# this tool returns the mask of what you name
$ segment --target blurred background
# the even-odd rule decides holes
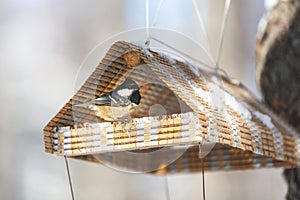
[[[83,61],[91,50],[97,45],[113,35],[129,29],[145,27],[145,1],[139,0],[90,0],[86,1],[74,0],[67,0],[63,1],[51,0],[40,1],[34,0],[1,0],[0,5],[0,147],[1,164],[0,169],[0,199],[50,199],[71,199],[65,165],[63,158],[44,153],[43,140],[43,128],[48,122],[74,93],[77,74]],[[132,200],[166,199],[164,185],[165,178],[160,176],[125,174],[99,165],[69,159],[74,188],[75,199]],[[258,22],[265,12],[264,2],[260,0],[233,0],[224,39],[224,43],[220,65],[233,77],[242,81],[248,88],[258,95],[255,82],[254,46]],[[246,200],[259,199],[283,200],[287,189],[282,176],[282,169],[262,169],[256,170],[206,173],[206,183],[207,199],[242,199]],[[196,41],[202,41],[201,31],[193,5],[192,1],[176,0],[165,0],[156,26],[176,31],[190,37]],[[170,195],[172,200],[187,199],[194,200],[202,198],[201,174],[168,175]],[[216,56],[217,47],[224,2],[219,0],[199,1],[200,9],[206,25],[213,57]],[[155,13],[159,0],[150,0],[150,25]]]

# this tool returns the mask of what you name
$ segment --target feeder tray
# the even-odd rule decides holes
[[[236,170],[267,167],[295,167],[299,165],[300,139],[299,134],[254,97],[242,84],[235,83],[214,73],[196,68],[189,63],[177,60],[163,54],[141,46],[121,41],[114,43],[94,71],[78,91],[51,120],[44,129],[45,152],[87,161],[100,163],[102,159],[97,159],[97,155],[104,155],[108,153],[119,153],[125,151],[134,151],[138,152],[165,147],[175,147],[167,154],[176,154],[182,146],[188,149],[176,160],[167,166],[161,159],[161,167],[151,172],[159,174],[202,171],[202,166],[199,157],[199,143],[217,143],[203,160],[205,170]],[[108,122],[95,115],[94,111],[77,105],[88,102],[96,97],[112,91],[126,79],[126,77],[130,77],[140,84],[144,83],[140,90],[142,98],[140,104],[131,115],[131,120],[124,122]],[[156,104],[161,104],[167,112],[162,115],[158,116],[149,116],[149,109]],[[216,109],[213,99],[219,93],[224,109]],[[119,159],[112,161],[117,165],[131,162],[120,156]],[[219,77],[220,81],[216,82]]]

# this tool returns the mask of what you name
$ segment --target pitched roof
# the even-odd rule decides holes
[[[155,171],[157,173],[192,171],[200,171],[199,149],[197,143],[205,141],[217,141],[217,145],[212,150],[204,159],[205,167],[210,170],[254,168],[276,166],[292,167],[298,165],[300,156],[298,152],[300,149],[299,134],[270,111],[260,102],[241,84],[235,84],[223,77],[219,79],[217,75],[197,68],[186,62],[179,61],[160,53],[126,42],[116,42],[111,47],[94,71],[78,91],[51,120],[44,129],[45,152],[71,156],[77,159],[99,162],[93,155],[100,153],[144,149],[187,144],[192,146],[181,157],[171,164]],[[124,82],[126,77],[130,77],[141,85],[140,91],[142,98],[140,104],[131,115],[132,120],[126,123],[114,122],[106,122],[95,115],[94,111],[75,105],[87,102],[96,97],[108,93]],[[166,112],[164,116],[149,116],[149,109],[157,104],[162,104]],[[120,158],[117,162],[126,162]],[[159,112],[159,107],[154,113]]]

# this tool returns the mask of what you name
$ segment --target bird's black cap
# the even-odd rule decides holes
[[[115,89],[118,90],[119,90],[127,88],[128,89],[134,89],[138,90],[139,88],[138,84],[130,78],[126,78],[126,80],[120,85]]]

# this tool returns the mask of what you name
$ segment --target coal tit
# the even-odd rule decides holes
[[[130,113],[140,104],[141,97],[138,84],[130,78],[126,78],[126,80],[114,90],[104,95],[92,100],[89,102],[77,105],[77,106],[81,106],[95,111],[95,114],[99,117],[107,121],[113,121],[125,119],[129,119]]]

